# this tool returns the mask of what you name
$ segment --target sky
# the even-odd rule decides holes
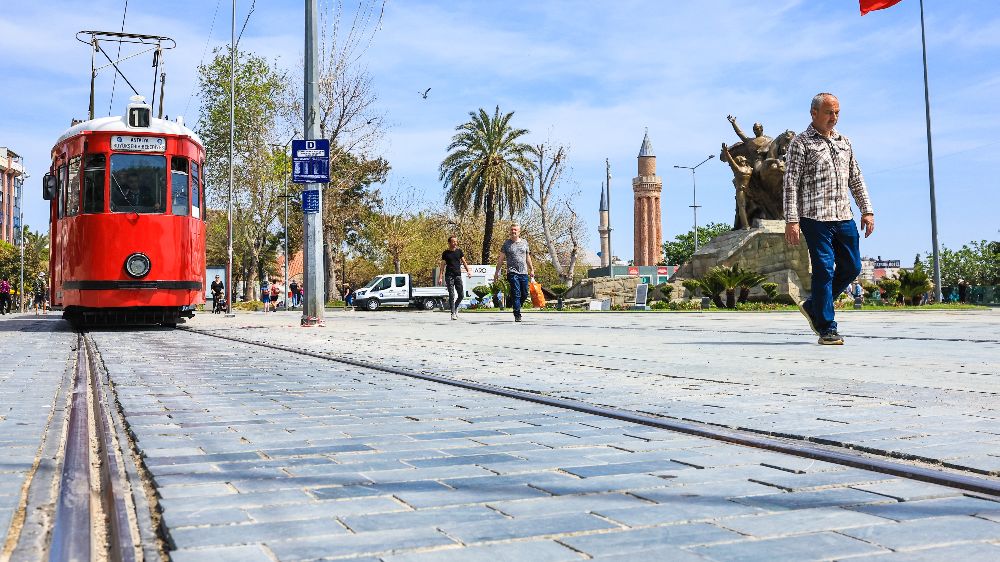
[[[569,147],[569,167],[559,188],[589,225],[588,249],[598,250],[597,214],[606,158],[611,166],[611,221],[615,256],[632,258],[632,181],[644,132],[648,129],[662,180],[663,235],[666,241],[692,228],[693,174],[674,165],[692,166],[738,140],[725,116],[733,114],[747,133],[759,121],[769,136],[809,126],[808,102],[819,91],[837,94],[842,108],[838,130],[851,139],[875,208],[876,230],[861,246],[863,255],[912,263],[914,255],[932,249],[919,1],[909,0],[862,17],[856,0],[676,1],[389,0],[368,46],[357,50],[357,65],[369,73],[377,99],[373,109],[386,125],[374,153],[388,159],[393,168],[384,190],[415,189],[429,205],[441,205],[444,192],[437,171],[455,128],[479,108],[514,111],[513,125],[529,129],[528,143],[555,142]],[[1000,87],[1000,17],[995,0],[925,0],[925,11],[939,239],[942,246],[956,248],[973,240],[1000,239],[1000,114],[996,100]],[[39,193],[51,146],[73,119],[87,116],[90,52],[73,37],[81,29],[120,30],[126,0],[72,1],[7,0],[0,22],[0,144],[20,153],[31,176],[26,186],[25,222],[34,229],[48,222],[48,208]],[[130,1],[124,21],[127,32],[170,36],[178,46],[165,54],[168,79],[165,112],[194,124],[198,116],[197,65],[210,57],[211,49],[229,43],[232,3],[227,0]],[[278,0],[253,2],[237,0],[237,30],[247,21],[239,46],[276,61],[299,81],[303,47],[304,3]],[[735,207],[731,171],[716,157],[696,170],[698,223],[732,222]],[[120,79],[111,102],[111,73],[98,75],[97,115],[120,114],[128,99]],[[142,94],[150,95],[153,75],[148,54],[122,64]],[[358,0],[344,2],[345,20],[352,18]]]

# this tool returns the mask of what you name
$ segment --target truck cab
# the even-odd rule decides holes
[[[436,307],[443,308],[444,302],[447,298],[447,289],[443,287],[430,287],[424,288],[414,287],[409,274],[386,274],[377,276],[364,286],[356,290],[354,294],[354,305],[356,309],[374,311],[384,306],[395,307],[413,307],[425,310],[431,310]]]

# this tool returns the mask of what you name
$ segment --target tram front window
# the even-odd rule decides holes
[[[111,212],[162,213],[166,212],[166,160],[165,156],[128,154],[112,154],[111,159],[111,175],[110,196]]]

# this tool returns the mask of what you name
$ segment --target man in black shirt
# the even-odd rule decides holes
[[[471,272],[465,259],[463,251],[458,248],[457,237],[452,236],[448,238],[448,249],[441,254],[443,278],[439,278],[439,284],[447,285],[449,293],[449,304],[452,320],[457,320],[457,314],[458,308],[464,296],[464,289],[461,277],[461,269],[463,265],[467,274],[471,279]]]
[[[214,280],[210,286],[213,298],[213,313],[222,313],[225,309],[224,297],[225,287],[221,279],[220,275],[216,275]]]

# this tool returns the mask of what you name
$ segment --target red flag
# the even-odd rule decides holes
[[[860,0],[860,5],[861,15],[864,15],[871,11],[889,8],[902,0]]]

